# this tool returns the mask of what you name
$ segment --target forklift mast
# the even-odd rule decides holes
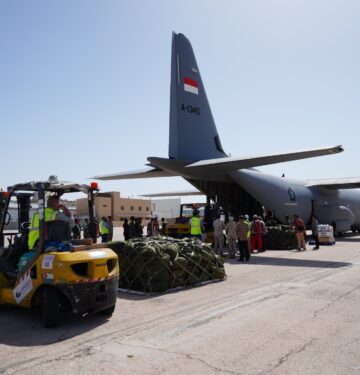
[[[39,225],[39,243],[36,251],[37,257],[43,252],[45,239],[45,235],[44,231],[45,227],[45,195],[46,187],[44,183],[39,182],[36,185],[37,190],[38,194],[38,203]]]
[[[88,191],[88,203],[89,223],[89,228],[90,236],[92,239],[94,244],[95,243],[97,242],[97,237],[96,228],[95,217],[94,206],[95,198],[99,190],[97,182],[91,182],[90,184],[90,188]]]
[[[26,233],[27,229],[22,226],[22,223],[29,223],[30,221],[30,209],[31,207],[30,202],[32,195],[33,194],[25,193],[20,193],[16,195],[18,207],[18,229],[19,233]]]
[[[0,247],[3,247],[4,245],[4,235],[3,230],[4,232],[5,221],[7,209],[7,197],[8,193],[5,193],[1,191],[0,194],[0,239]]]

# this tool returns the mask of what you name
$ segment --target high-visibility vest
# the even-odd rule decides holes
[[[31,225],[28,238],[28,244],[29,250],[33,250],[34,247],[39,238],[39,222],[40,224],[39,216],[39,212],[35,212],[32,218]],[[58,211],[56,211],[50,208],[45,208],[45,222],[56,220],[56,218]]]
[[[106,225],[105,227],[105,221],[101,220],[100,223],[100,229],[101,235],[109,234],[109,229]]]
[[[202,234],[201,227],[201,225],[200,218],[193,216],[190,221],[191,227],[191,235],[197,235]]]
[[[248,228],[247,237],[250,238],[251,234],[251,222],[249,220],[245,220],[245,222],[248,226]]]

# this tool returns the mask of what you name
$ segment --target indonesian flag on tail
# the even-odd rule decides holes
[[[184,77],[184,91],[186,91],[197,95],[199,94],[198,87],[198,83],[197,81],[192,79],[188,77]]]

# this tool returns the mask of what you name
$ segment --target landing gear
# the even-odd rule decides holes
[[[360,233],[360,225],[352,225],[351,227],[352,233],[356,233],[356,232]]]

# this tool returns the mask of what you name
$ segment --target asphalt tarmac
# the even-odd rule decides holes
[[[97,315],[75,318],[67,316],[59,328],[45,330],[36,312],[9,307],[0,309],[0,374],[66,374],[236,374],[312,374],[360,374],[360,237],[350,237],[337,242],[335,246],[321,247],[318,251],[309,250],[305,252],[287,251],[269,251],[253,256],[249,263],[226,260],[227,281],[155,296],[140,296],[120,293],[114,315],[110,319]]]

